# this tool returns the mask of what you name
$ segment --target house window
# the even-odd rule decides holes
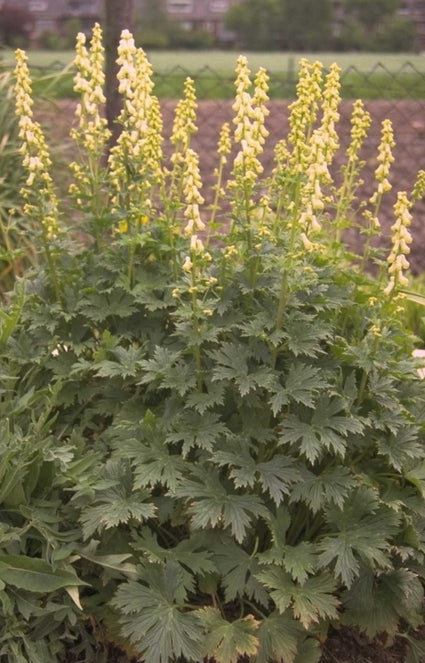
[[[175,13],[190,13],[193,9],[193,0],[167,0],[167,11]]]
[[[44,0],[30,0],[29,5],[29,10],[32,12],[42,12],[47,10],[48,6],[48,2]]]
[[[211,12],[224,13],[228,10],[228,1],[226,0],[210,0],[209,6]]]
[[[55,30],[55,22],[47,19],[45,20],[37,20],[36,30],[38,34],[46,33]]]
[[[68,3],[69,9],[72,11],[76,11],[80,9],[84,6],[84,3],[80,0],[69,0]]]

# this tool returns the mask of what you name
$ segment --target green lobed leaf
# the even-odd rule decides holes
[[[94,367],[96,370],[96,375],[100,377],[115,377],[115,376],[124,378],[133,377],[138,374],[140,364],[145,353],[142,349],[136,346],[131,346],[128,348],[120,347],[116,347],[112,353],[116,360],[110,360],[106,359],[96,362]]]
[[[163,547],[158,541],[158,537],[154,535],[148,527],[142,527],[139,535],[133,536],[132,549],[140,554],[142,563],[148,562],[146,579],[152,580],[150,573],[150,565],[157,564],[172,569],[180,578],[180,583],[185,591],[194,590],[195,578],[217,573],[217,568],[211,551],[206,548],[202,537],[192,536],[188,539],[181,541],[173,547]],[[176,573],[176,564],[179,569]]]
[[[217,441],[229,432],[227,428],[219,419],[217,414],[206,412],[202,414],[197,412],[185,410],[177,419],[173,426],[173,430],[166,435],[166,443],[177,443],[182,442],[182,454],[185,458],[192,448],[197,447],[207,451],[211,451],[216,447]]]
[[[379,574],[375,574],[364,565],[359,576],[343,597],[344,609],[344,621],[363,630],[368,636],[374,638],[377,634],[385,632],[393,637],[397,632],[401,619],[411,620],[415,627],[422,615],[423,588],[420,579],[411,571],[402,568]]]
[[[275,416],[282,410],[283,406],[293,401],[301,403],[307,407],[313,407],[316,399],[320,392],[328,386],[327,382],[319,368],[304,363],[300,361],[290,366],[285,377],[285,385],[273,394],[270,400],[270,405]]]
[[[359,559],[373,569],[388,568],[392,565],[390,560],[393,543],[392,539],[399,530],[400,514],[381,504],[379,499],[374,490],[364,488],[360,488],[348,497],[342,508],[337,506],[331,506],[326,509],[326,519],[335,532],[323,537],[318,545],[320,551],[319,564],[324,567],[328,567],[334,562],[334,574],[349,588],[359,573],[360,566]]]
[[[345,414],[342,410],[343,406],[339,398],[330,399],[324,395],[315,405],[314,409],[307,412],[301,411],[300,415],[290,414],[284,421],[281,427],[280,442],[284,444],[296,444],[299,448],[301,453],[313,464],[325,452],[330,452],[343,458],[346,452],[347,443],[349,434],[362,435],[364,428],[363,421],[357,417]]]
[[[157,388],[166,389],[176,389],[180,395],[184,395],[196,386],[196,377],[190,365],[183,362],[179,351],[172,351],[165,347],[155,346],[152,358],[140,361],[141,377],[138,384],[143,385],[148,385],[156,383]]]
[[[205,656],[212,658],[219,663],[236,663],[242,656],[252,656],[256,655],[259,644],[258,636],[256,634],[259,624],[252,615],[249,615],[231,622],[224,619],[217,608],[207,607],[198,612],[206,631],[205,639],[203,644]]]
[[[256,518],[260,517],[267,518],[268,511],[262,500],[256,495],[229,493],[221,481],[217,472],[211,467],[206,466],[198,472],[199,480],[184,479],[176,488],[173,495],[187,500],[187,510],[191,518],[192,526],[196,529],[203,529],[211,527],[229,527],[233,535],[238,542],[242,542],[248,529]]]
[[[299,620],[304,627],[308,628],[311,624],[323,619],[334,619],[338,616],[337,609],[339,605],[339,601],[335,594],[336,586],[330,575],[325,573],[310,577],[301,584],[294,582],[289,574],[281,568],[266,568],[258,574],[257,578],[270,590],[270,595],[281,615],[291,606],[295,618]]]
[[[265,517],[267,512],[261,500],[257,497],[253,495],[246,495],[226,494],[226,495],[206,497],[200,500],[192,502],[187,510],[191,515],[191,519],[192,525],[196,528],[205,528],[209,526],[216,527],[221,521],[224,527],[230,527],[232,534],[238,542],[242,542],[248,529],[251,525],[253,519],[259,516]]]
[[[296,356],[318,357],[323,351],[322,343],[326,342],[330,336],[332,328],[330,324],[314,315],[295,309],[289,311],[285,320],[284,333],[285,344],[292,353]]]
[[[111,603],[121,613],[120,620],[122,634],[130,642],[146,663],[167,663],[171,660],[183,657],[190,661],[199,661],[202,656],[202,645],[203,637],[202,622],[197,613],[185,612],[180,609],[178,605],[164,597],[157,589],[152,589],[139,583],[129,582],[119,586]]]
[[[292,485],[300,480],[300,474],[292,457],[276,453],[271,460],[257,463],[247,448],[233,451],[215,451],[212,458],[213,462],[221,467],[228,466],[229,475],[234,481],[235,488],[252,487],[257,483],[268,493],[278,507],[286,495],[290,494]]]
[[[258,555],[259,561],[263,564],[269,564],[282,566],[291,576],[293,580],[303,584],[307,579],[309,575],[315,571],[318,561],[316,547],[312,544],[306,541],[302,541],[298,545],[292,546],[282,544],[273,546],[265,552]]]
[[[403,467],[407,465],[412,459],[419,459],[423,452],[423,446],[422,442],[418,437],[418,431],[409,427],[399,429],[396,433],[389,433],[379,436],[377,441],[378,453],[386,458],[391,466],[398,471],[402,471]]]
[[[299,624],[287,613],[272,612],[271,614],[262,620],[257,633],[259,641],[259,647],[256,659],[257,663],[269,663],[269,661],[284,661],[284,663],[294,663],[298,649],[299,632],[300,632]]]
[[[246,597],[253,599],[259,604],[268,607],[269,601],[268,593],[257,579],[256,576],[260,569],[257,556],[248,554],[242,547],[238,545],[229,537],[221,535],[213,546],[214,557],[214,561],[219,572],[226,602],[230,602],[237,598],[242,599]]]
[[[227,380],[235,384],[241,396],[246,396],[259,386],[266,387],[274,382],[272,370],[264,366],[258,368],[249,364],[253,354],[252,350],[244,345],[230,342],[224,342],[219,349],[208,352],[208,356],[214,361],[215,365],[212,371],[212,381],[219,381]]]
[[[133,492],[132,475],[128,462],[122,462],[117,458],[111,458],[105,465],[103,477],[107,487],[103,489],[98,482],[98,492],[93,499],[92,503],[82,509],[80,517],[84,539],[87,539],[96,532],[115,527],[133,520],[142,522],[155,516],[156,507],[150,500],[150,493],[139,490]]]
[[[315,513],[329,504],[335,504],[342,507],[346,498],[357,484],[356,481],[348,469],[343,467],[334,467],[324,471],[317,475],[305,469],[302,474],[302,480],[295,485],[291,493],[290,500],[292,502],[302,501]]]

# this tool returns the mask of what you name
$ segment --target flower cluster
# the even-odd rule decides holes
[[[184,84],[184,94],[182,99],[178,102],[176,107],[172,131],[170,139],[171,143],[175,146],[175,152],[172,156],[172,161],[174,164],[183,162],[187,151],[190,147],[191,135],[197,131],[196,118],[197,105],[195,89],[193,80],[189,77],[187,77]]]
[[[421,199],[425,194],[425,170],[419,170],[412,192],[410,197],[413,202]]]
[[[162,153],[162,121],[158,99],[153,94],[152,68],[143,50],[136,47],[132,35],[128,30],[123,30],[119,46],[117,63],[120,67],[118,73],[119,91],[123,98],[123,107],[118,120],[122,128],[116,144],[111,150],[109,159],[111,188],[113,192],[112,203],[114,209],[126,208],[128,218],[136,223],[137,227],[141,218],[151,214],[155,190],[163,184]]]
[[[104,48],[102,44],[102,30],[97,23],[93,29],[89,50],[86,46],[86,37],[85,33],[78,33],[76,41],[76,56],[74,60],[74,65],[77,70],[74,79],[74,91],[80,95],[80,101],[77,105],[76,116],[79,120],[79,128],[71,131],[71,135],[83,148],[89,152],[103,153],[105,143],[110,136],[106,129],[107,123],[105,118],[100,115],[99,109],[106,101],[104,93],[105,76],[104,71]]]
[[[184,229],[184,233],[188,236],[196,238],[196,233],[205,229],[205,225],[201,219],[199,210],[199,206],[205,202],[200,192],[202,185],[199,169],[199,160],[198,156],[194,150],[188,149],[186,153],[186,158],[184,182],[183,192],[185,197],[186,207],[184,213],[187,223]]]
[[[217,146],[217,152],[219,160],[218,166],[214,171],[216,182],[213,186],[215,193],[212,209],[211,217],[209,223],[210,231],[214,229],[214,225],[219,206],[219,202],[220,198],[225,196],[226,192],[223,183],[224,169],[228,159],[232,147],[230,125],[226,121],[221,128]]]
[[[368,210],[365,214],[366,219],[370,222],[372,229],[379,230],[380,226],[378,215],[380,205],[383,195],[391,190],[392,186],[388,178],[390,173],[391,166],[394,161],[394,157],[392,153],[392,149],[395,144],[391,120],[387,119],[382,122],[381,129],[381,139],[378,148],[378,155],[377,157],[378,165],[375,171],[375,178],[377,182],[377,187],[369,202],[375,207],[372,213]]]
[[[336,125],[340,119],[339,106],[341,101],[340,90],[340,67],[335,63],[331,65],[330,70],[325,79],[325,83],[323,91],[323,100],[321,105],[322,115],[321,125],[319,129],[324,138],[325,144],[324,155],[327,165],[331,164],[336,152],[339,147],[339,137],[336,129]]]
[[[336,213],[334,221],[335,234],[336,242],[340,241],[343,228],[347,225],[347,215],[355,198],[355,187],[362,183],[359,176],[363,163],[360,159],[360,151],[367,135],[371,124],[371,116],[365,109],[362,100],[356,100],[353,105],[351,117],[350,142],[346,151],[347,159],[346,163],[342,166],[343,181],[337,192],[337,197]]]
[[[91,216],[114,215],[115,227],[133,245],[131,260],[132,265],[142,229],[154,219],[163,221],[171,244],[174,267],[183,264],[185,272],[196,263],[203,268],[208,261],[204,245],[206,226],[202,211],[204,202],[198,156],[191,146],[191,137],[197,130],[196,119],[197,103],[193,80],[186,78],[183,97],[176,106],[170,141],[174,148],[170,171],[164,165],[162,116],[159,102],[153,91],[152,68],[143,50],[137,47],[129,30],[122,31],[118,52],[118,86],[123,102],[118,121],[122,130],[106,161],[105,154],[110,135],[101,108],[104,103],[104,52],[101,27],[95,24],[88,49],[84,34],[77,35],[74,86],[81,98],[76,113],[79,125],[70,133],[86,157],[86,161],[71,164],[74,180],[71,189],[80,208],[92,203]],[[217,147],[218,159],[209,234],[214,225],[220,199],[229,191],[233,222],[230,232],[232,247],[236,228],[245,233],[252,255],[261,248],[263,239],[272,241],[289,230],[289,252],[317,250],[321,241],[323,223],[334,224],[332,236],[339,241],[348,217],[362,163],[358,155],[370,125],[370,116],[360,100],[354,103],[351,121],[351,138],[341,186],[336,190],[330,168],[340,144],[336,127],[339,120],[340,90],[339,67],[333,64],[325,77],[322,63],[301,60],[296,100],[290,106],[288,136],[275,147],[275,166],[271,178],[262,189],[258,186],[263,170],[261,156],[268,133],[266,126],[268,94],[268,74],[260,67],[253,81],[246,56],[239,56],[236,69],[233,138],[228,122],[222,128]],[[26,192],[28,212],[37,210],[29,201],[36,198],[48,238],[56,233],[57,203],[49,171],[51,163],[40,127],[33,121],[28,73],[22,52],[18,52],[17,79],[17,105],[28,173]],[[372,208],[363,213],[370,224],[370,235],[379,228],[378,213],[382,196],[391,189],[389,178],[394,142],[391,121],[382,122],[375,174],[377,189],[369,201]],[[404,194],[400,194],[395,207],[397,221],[392,228],[393,249],[389,259],[390,289],[404,283],[409,241],[408,225],[411,204]],[[190,254],[183,259],[177,248],[179,234],[190,239]],[[411,201],[419,200],[425,189],[425,177],[419,176],[411,195]],[[228,182],[224,180],[224,168],[233,146],[236,152]]]
[[[398,192],[397,199],[394,205],[394,211],[396,218],[396,222],[391,226],[392,234],[392,248],[387,260],[389,264],[388,273],[390,278],[387,286],[384,290],[385,294],[390,294],[397,285],[406,286],[408,281],[403,272],[409,268],[409,263],[406,257],[410,252],[410,245],[412,242],[412,237],[409,230],[412,218],[410,211],[412,204],[408,199],[405,192]]]
[[[347,149],[347,155],[352,163],[359,161],[359,153],[369,130],[371,123],[371,117],[369,112],[364,107],[362,100],[356,100],[353,105],[353,109],[351,119],[350,143]]]
[[[86,46],[86,37],[84,33],[78,33],[76,41],[76,56],[74,60],[76,71],[74,78],[74,90],[81,96],[75,112],[78,123],[77,127],[72,129],[70,133],[86,159],[85,163],[81,161],[75,161],[69,164],[75,180],[70,187],[70,192],[74,197],[80,209],[85,209],[88,204],[92,212],[99,213],[98,205],[99,201],[99,189],[102,185],[103,175],[101,165],[101,160],[110,137],[106,119],[101,115],[100,108],[105,104],[104,85],[105,81],[104,68],[104,48],[102,44],[102,30],[97,23],[93,29],[89,50]]]
[[[290,112],[289,121],[290,130],[288,136],[288,143],[292,146],[291,165],[291,171],[303,173],[306,165],[306,156],[305,148],[309,141],[317,116],[322,98],[322,73],[323,67],[321,63],[317,61],[313,63],[308,62],[305,58],[300,61],[300,67],[299,80],[297,86],[297,98],[289,107]]]
[[[255,90],[252,97],[249,91],[252,85],[246,56],[240,56],[237,61],[237,66],[236,70],[237,76],[235,84],[236,90],[235,101],[232,108],[236,112],[233,121],[235,125],[234,140],[240,147],[239,151],[234,160],[234,170],[235,178],[239,180],[241,176],[248,187],[253,187],[259,175],[263,172],[263,168],[258,158],[262,151],[268,132],[264,125],[264,121],[269,112],[265,105],[268,99],[267,93],[268,89],[268,77],[264,69],[260,68],[255,79]]]
[[[305,140],[302,159],[304,164],[305,181],[301,186],[300,197],[302,210],[299,221],[304,245],[306,245],[306,237],[317,232],[322,228],[318,218],[325,207],[325,198],[322,187],[331,183],[332,178],[329,172],[329,167],[339,146],[339,141],[335,126],[339,120],[340,86],[339,74],[340,68],[334,64],[326,78],[324,88],[320,98],[316,87],[318,80],[319,66],[314,68],[314,75],[311,80],[314,85],[314,104],[310,116],[310,122],[315,121],[319,100],[322,117],[320,125],[314,129],[312,124],[308,125],[310,137]],[[304,117],[308,117],[308,113],[304,113]],[[298,125],[294,123],[294,129]],[[301,123],[297,129],[301,129]]]
[[[197,131],[196,119],[197,105],[196,95],[193,80],[189,77],[187,77],[184,84],[184,92],[183,97],[176,105],[170,141],[174,147],[174,151],[171,157],[171,168],[168,200],[167,204],[170,209],[172,216],[171,225],[173,230],[176,217],[181,204],[181,198],[187,162],[187,155],[190,148],[192,134]]]
[[[394,161],[394,157],[392,153],[392,149],[395,144],[392,125],[391,121],[387,119],[383,121],[381,131],[381,141],[379,146],[377,159],[379,164],[375,171],[375,177],[378,183],[377,191],[376,191],[375,196],[385,193],[391,190],[391,185],[388,179],[391,165]]]
[[[255,87],[252,96],[250,91],[252,84],[250,76],[251,72],[248,66],[248,62],[246,56],[239,56],[237,61],[235,86],[236,90],[234,103],[232,107],[235,112],[233,122],[235,126],[234,135],[234,142],[239,148],[233,162],[232,178],[227,184],[234,194],[232,202],[234,214],[242,215],[248,223],[253,202],[252,197],[259,177],[264,170],[259,158],[262,152],[268,132],[265,126],[265,119],[269,113],[266,104],[268,100],[268,76],[264,68],[260,68],[256,75],[254,83]]]
[[[26,54],[19,48],[16,52],[16,60],[15,75],[16,113],[19,118],[19,136],[22,141],[21,151],[23,155],[23,164],[28,173],[25,185],[21,193],[26,201],[24,212],[30,217],[40,222],[44,241],[50,240],[58,234],[58,202],[50,172],[52,163],[49,150],[40,124],[33,119],[33,103],[31,94],[32,90]]]

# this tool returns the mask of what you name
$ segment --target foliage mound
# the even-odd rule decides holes
[[[17,51],[16,98],[27,178],[23,193],[27,218],[38,225],[43,265],[19,280],[1,314],[2,427],[0,457],[0,656],[8,663],[95,660],[110,640],[149,663],[212,658],[219,663],[234,663],[242,656],[256,662],[317,663],[329,626],[352,625],[368,634],[411,639],[410,661],[419,660],[420,646],[409,634],[422,620],[425,538],[424,387],[411,354],[416,340],[403,323],[403,295],[408,265],[410,209],[425,187],[422,172],[410,193],[398,194],[390,256],[382,257],[371,241],[378,235],[381,197],[388,191],[393,139],[390,123],[384,122],[377,161],[376,192],[365,209],[357,211],[355,193],[362,167],[359,152],[371,119],[359,101],[353,107],[351,142],[342,173],[333,178],[329,172],[338,144],[339,79],[336,65],[325,75],[319,63],[301,62],[298,96],[291,107],[289,135],[276,146],[276,164],[270,177],[263,177],[260,157],[267,134],[267,74],[261,68],[252,81],[245,57],[237,60],[234,131],[225,124],[219,140],[213,204],[204,203],[197,155],[189,145],[196,126],[196,98],[190,78],[177,108],[171,139],[176,149],[169,163],[163,161],[161,111],[153,90],[150,64],[127,31],[123,33],[118,55],[122,134],[105,160],[109,135],[100,111],[103,102],[103,50],[99,26],[95,27],[89,50],[80,34],[77,43],[75,89],[82,96],[72,134],[80,151],[70,191],[76,210],[62,209],[55,195],[48,148],[31,109],[31,89],[24,52]],[[344,229],[353,224],[366,236],[362,256],[349,254],[342,240]],[[69,227],[69,216],[80,221],[78,232]],[[364,268],[372,262],[377,274],[372,278]]]

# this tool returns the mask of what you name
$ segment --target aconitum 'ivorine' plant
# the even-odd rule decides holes
[[[91,657],[102,632],[149,663],[163,663],[179,658],[234,663],[244,655],[256,662],[317,663],[328,627],[347,623],[368,633],[406,636],[421,622],[424,572],[425,412],[424,387],[411,354],[415,339],[402,325],[403,287],[407,265],[411,203],[423,194],[424,176],[420,175],[410,195],[399,193],[389,260],[375,254],[379,273],[373,278],[362,269],[370,254],[352,257],[340,239],[355,214],[355,192],[362,165],[358,153],[371,121],[360,102],[354,103],[351,136],[341,183],[336,187],[330,173],[338,144],[339,69],[333,66],[326,77],[320,63],[301,62],[298,98],[290,107],[290,134],[276,146],[276,164],[269,178],[262,175],[261,154],[267,135],[267,75],[261,69],[253,81],[245,58],[238,59],[234,127],[224,125],[218,145],[214,211],[205,206],[198,160],[190,139],[197,126],[194,84],[188,79],[172,130],[173,157],[166,164],[161,149],[159,105],[144,52],[135,48],[131,35],[125,31],[119,50],[122,133],[107,162],[98,152],[102,114],[91,105],[102,101],[100,88],[84,78],[101,72],[100,30],[96,27],[89,52],[78,37],[76,85],[83,95],[74,136],[83,148],[85,131],[94,133],[73,169],[80,221],[94,238],[78,247],[54,244],[54,263],[27,276],[26,297],[19,288],[4,316],[8,326],[1,339],[5,426],[0,469],[9,479],[2,486],[0,577],[2,650],[11,663],[62,660],[65,653]],[[392,131],[384,122],[376,189],[365,215],[365,234],[377,233],[380,206],[391,161]],[[29,86],[21,55],[17,56],[17,99]],[[35,197],[31,212],[44,225],[45,196]],[[223,166],[234,146],[235,158],[226,183]],[[217,233],[217,221],[228,209],[229,223]],[[64,209],[62,234],[71,233]],[[24,195],[33,197],[31,177]],[[30,135],[22,134],[25,154]]]

